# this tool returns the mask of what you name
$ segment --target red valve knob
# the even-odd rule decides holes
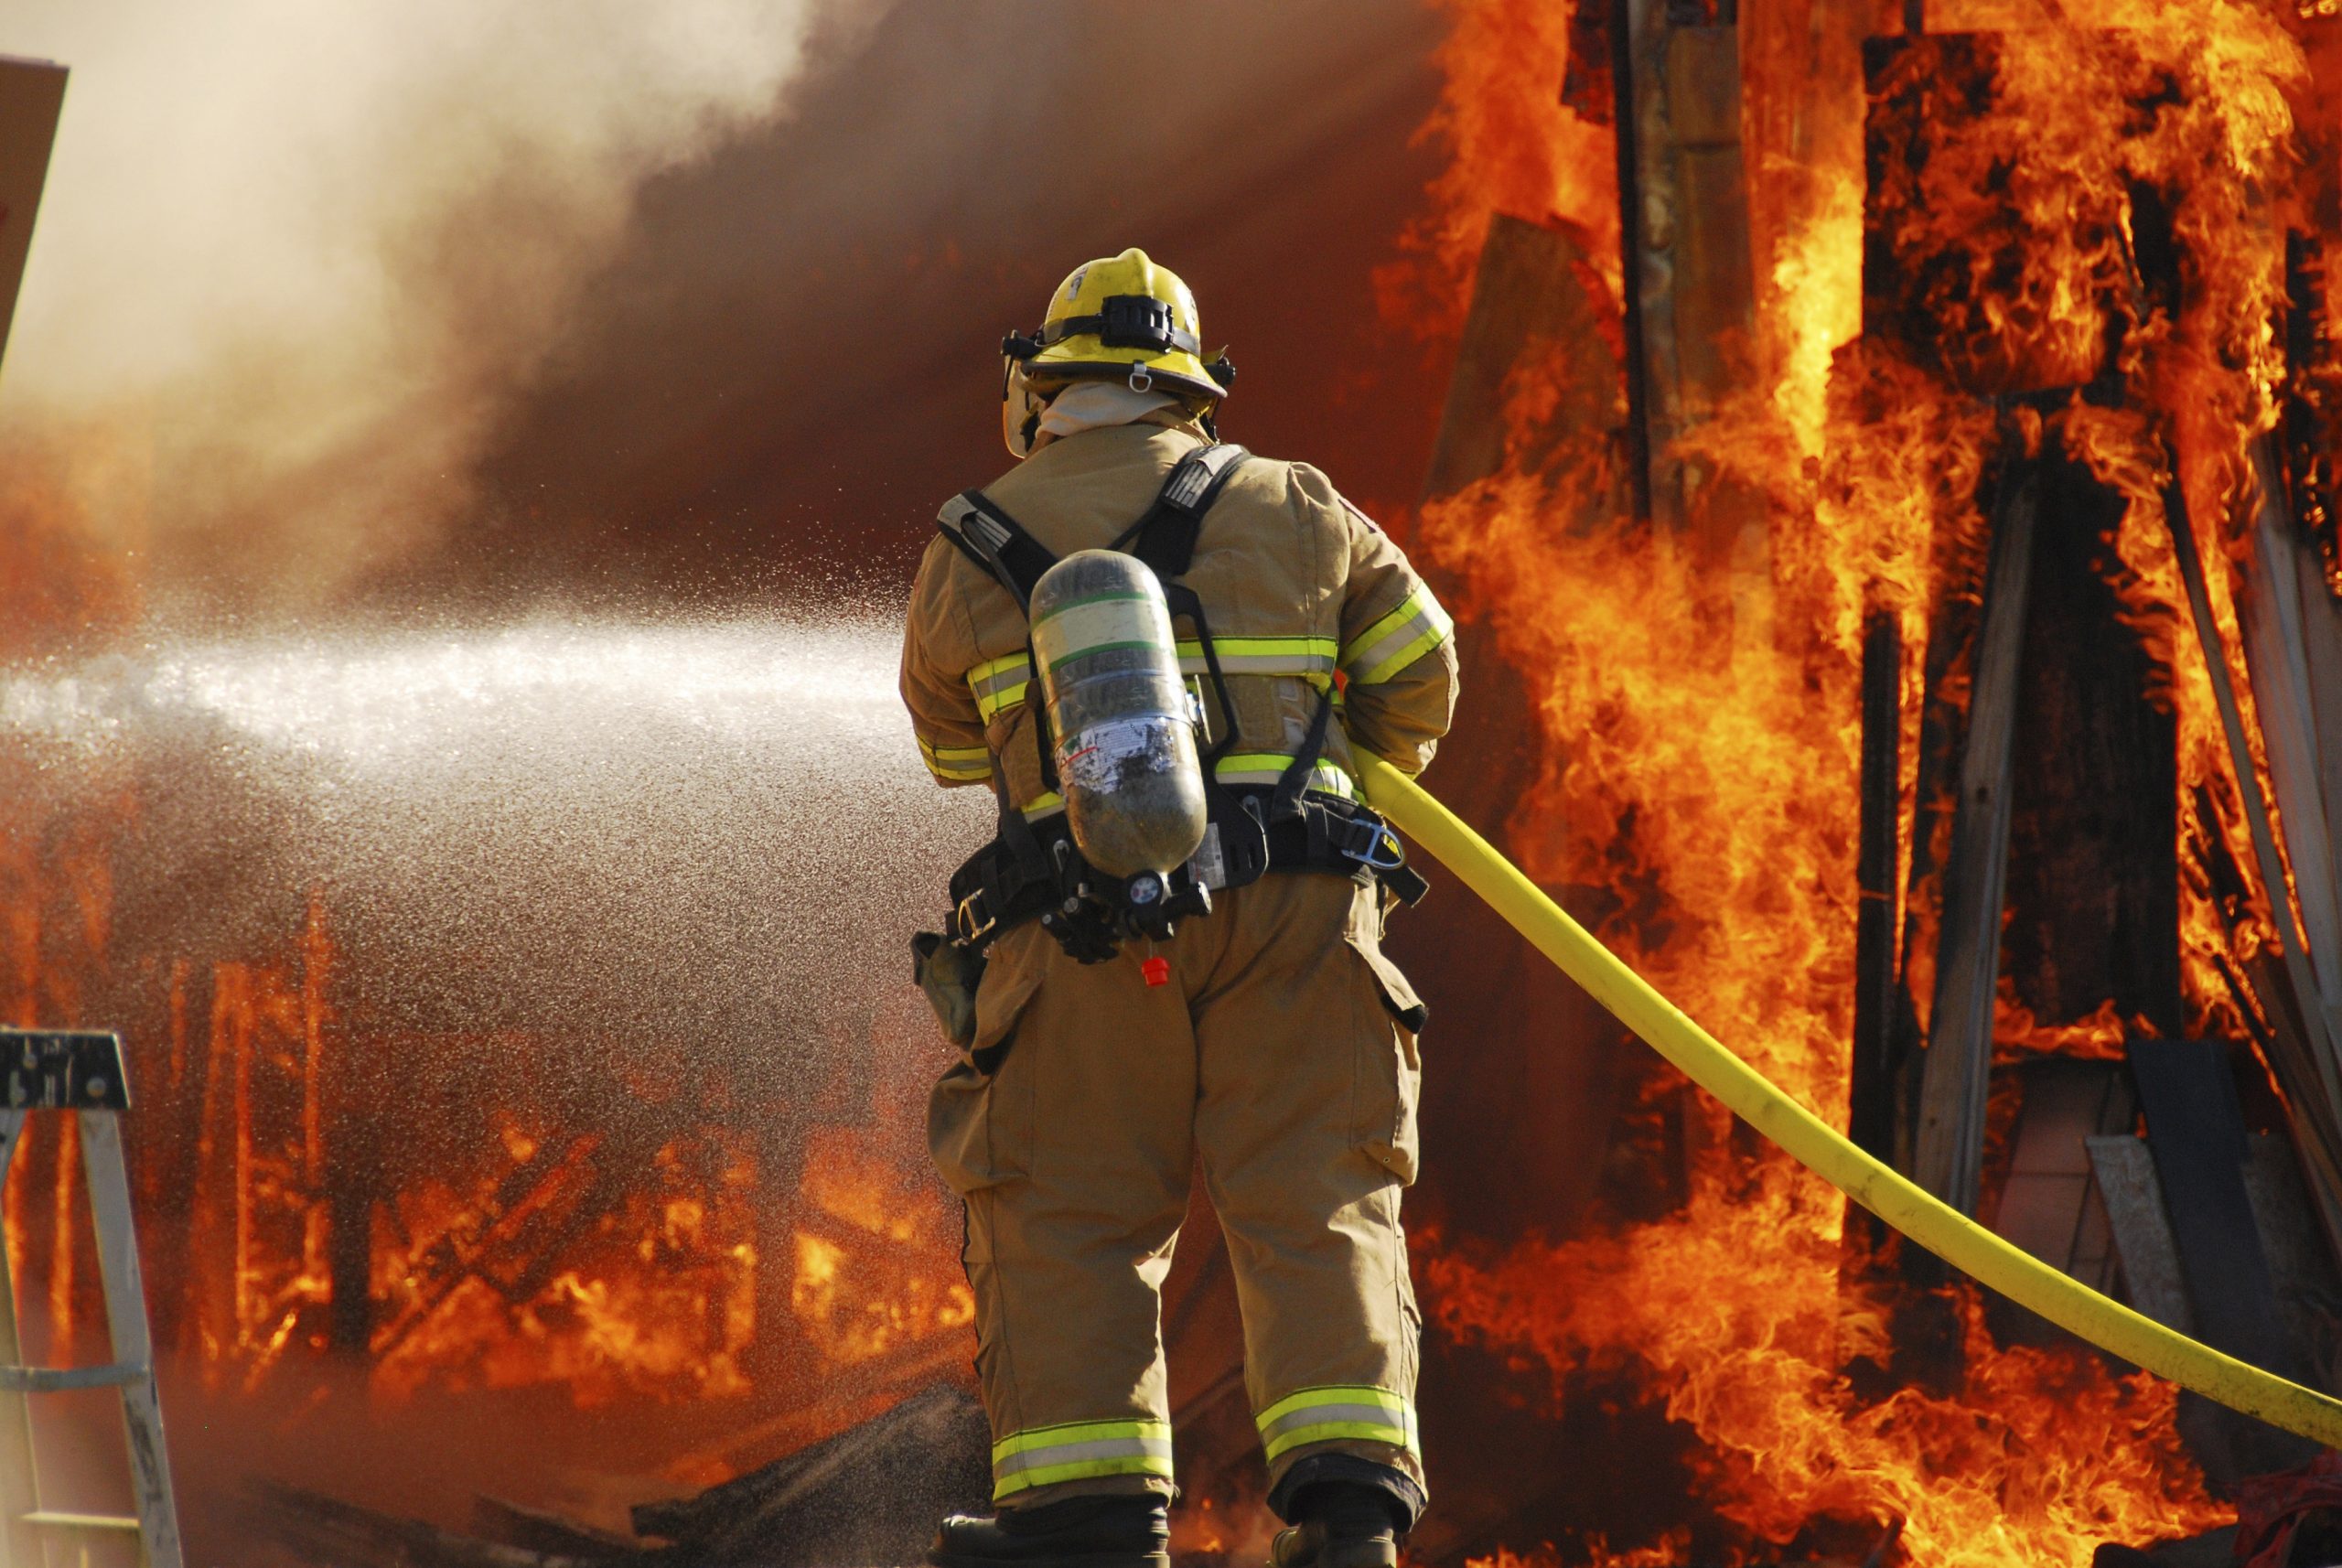
[[[1141,968],[1146,985],[1151,988],[1163,986],[1167,983],[1170,973],[1170,966],[1167,959],[1158,955],[1146,958],[1142,961]]]

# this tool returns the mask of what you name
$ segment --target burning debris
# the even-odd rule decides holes
[[[632,1509],[633,1535],[624,1536],[494,1499],[480,1498],[478,1525],[495,1538],[452,1532],[287,1487],[263,1483],[252,1490],[253,1513],[263,1534],[316,1568],[779,1568],[800,1563],[887,1563],[917,1561],[942,1514],[980,1506],[989,1488],[988,1434],[980,1407],[962,1390],[941,1387],[914,1396],[871,1421],[694,1497]]]

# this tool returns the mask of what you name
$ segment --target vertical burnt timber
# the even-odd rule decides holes
[[[1922,1079],[1914,1176],[1923,1187],[1965,1214],[1975,1214],[1979,1192],[2005,881],[2017,693],[2040,487],[2039,476],[2028,466],[2011,477],[1994,510],[1992,562],[1987,579],[1950,855],[1943,877],[1941,934]]]
[[[2332,328],[2325,314],[2326,261],[2323,239],[2294,231],[2287,240],[2286,377],[2283,411],[2285,474],[2293,514],[2319,549],[2323,578],[2330,592],[2342,591],[2342,534],[2337,534],[2337,479],[2334,456],[2337,405],[2342,405],[2342,352],[2337,352]]]
[[[1723,560],[1760,518],[1753,499],[1692,470],[1670,451],[1677,437],[1703,420],[1739,384],[1740,361],[1755,328],[1755,285],[1741,130],[1739,45],[1736,0],[1624,0],[1623,57],[1631,91],[1619,94],[1621,197],[1628,230],[1629,395],[1640,394],[1629,439],[1649,467],[1649,511],[1662,523],[1698,526]]]
[[[1895,1128],[1892,1048],[1899,990],[1895,925],[1899,797],[1901,640],[1899,621],[1891,611],[1873,610],[1866,618],[1862,669],[1863,715],[1855,1000],[1849,1114],[1850,1135],[1857,1145],[1882,1160],[1892,1160]]]
[[[2342,1072],[2337,1072],[2337,1046],[2293,911],[2267,803],[2263,799],[2242,724],[2240,706],[2211,605],[2184,490],[2175,477],[2165,480],[2163,505],[2183,578],[2198,641],[2204,654],[2273,923],[2280,935],[2283,967],[2325,1094],[2322,1121],[2342,1121]],[[2166,468],[2175,476],[2176,464],[2166,456]]]
[[[2018,750],[2013,789],[2004,969],[2019,1000],[2044,1024],[2069,1023],[2089,1016],[2109,1000],[2125,1021],[2144,1018],[2154,1033],[2170,1039],[2182,1033],[2175,719],[2146,700],[2154,661],[2135,631],[2125,626],[2102,560],[2125,506],[2077,463],[2047,457],[2015,727],[2028,742]]]
[[[1645,341],[1644,311],[1639,285],[1643,251],[1643,219],[1638,127],[1634,41],[1638,0],[1613,0],[1609,20],[1610,73],[1617,183],[1621,211],[1622,271],[1628,285],[1623,289],[1626,351],[1624,375],[1627,407],[1626,445],[1632,516],[1645,521],[1652,515],[1652,495],[1649,379],[1641,346]]]
[[[2313,551],[2298,538],[2287,508],[2272,439],[2256,440],[2251,453],[2258,497],[2246,590],[2239,603],[2247,665],[2298,906],[2310,967],[2327,1015],[2328,1034],[2342,1038],[2342,913],[2337,909],[2336,879],[2318,871],[2337,865],[2329,831],[2330,803],[2321,788],[2320,743],[2309,673],[2311,639],[2332,628],[2305,618],[2301,568]]]

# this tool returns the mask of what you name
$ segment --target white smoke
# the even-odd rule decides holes
[[[99,427],[153,467],[152,516],[103,520],[119,535],[190,530],[242,549],[293,542],[316,588],[363,568],[465,506],[467,466],[550,353],[621,237],[642,184],[782,113],[811,58],[849,47],[886,0],[408,0],[320,5],[309,1],[15,0],[0,25],[0,49],[66,62],[72,75],[0,392],[0,424],[18,438]]]

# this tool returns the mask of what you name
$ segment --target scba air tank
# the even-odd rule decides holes
[[[1207,804],[1191,714],[1165,596],[1152,571],[1131,556],[1106,550],[1084,550],[1067,556],[1039,578],[1030,600],[1032,648],[1055,743],[1054,759],[1074,843],[1090,865],[1109,875],[1130,878],[1150,871],[1166,876],[1194,855],[1205,834]]]

